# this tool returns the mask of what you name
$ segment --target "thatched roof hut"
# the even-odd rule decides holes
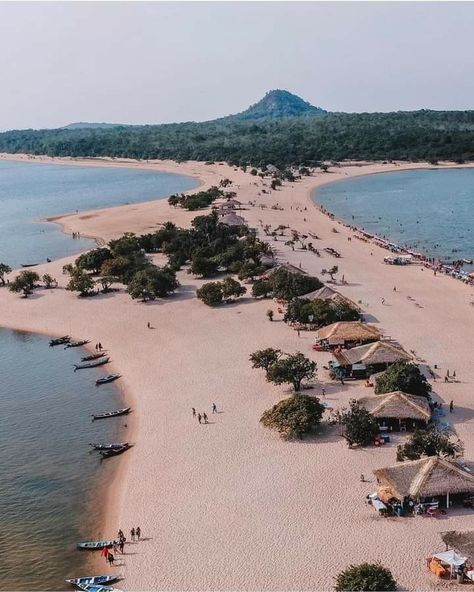
[[[326,285],[321,288],[312,292],[304,295],[300,298],[312,301],[319,300],[329,300],[336,303],[343,303],[350,306],[356,310],[360,310],[360,307],[354,302],[337,291]]]
[[[380,331],[375,327],[359,321],[340,321],[321,328],[316,332],[315,338],[319,341],[326,340],[330,343],[359,342],[369,342],[378,341],[381,337]]]
[[[244,218],[235,214],[236,213],[228,213],[220,217],[219,222],[230,226],[242,226],[246,224],[246,222]]]
[[[406,496],[416,499],[454,494],[474,493],[474,476],[463,469],[456,463],[439,457],[428,457],[419,460],[403,462],[393,466],[374,470],[373,472],[380,486],[379,497],[387,499],[390,494],[394,497],[401,500]]]
[[[398,361],[408,361],[412,359],[411,355],[401,348],[386,342],[378,341],[377,342],[359,346],[343,352],[335,352],[334,356],[341,366],[352,366],[356,364],[361,364],[367,366],[377,366],[393,364]]]
[[[428,402],[426,398],[405,393],[401,391],[396,391],[386,394],[360,398],[359,403],[367,409],[371,415],[378,419],[384,419],[386,418],[400,420],[404,420],[409,419],[427,422],[431,419],[431,410]]]
[[[265,279],[270,277],[276,272],[282,269],[284,269],[292,274],[298,274],[307,275],[307,273],[303,270],[287,262],[279,264],[265,272],[261,277]]]

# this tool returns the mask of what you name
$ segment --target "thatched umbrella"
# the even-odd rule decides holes
[[[400,347],[399,347],[386,342],[379,341],[364,345],[353,348],[347,351],[334,354],[337,360],[341,365],[348,366],[356,364],[362,364],[366,366],[375,366],[392,364],[398,361],[410,361],[413,357]]]
[[[371,415],[378,419],[395,419],[399,421],[410,419],[427,423],[431,420],[431,410],[428,402],[426,398],[405,393],[402,391],[395,391],[381,395],[359,398],[359,403],[367,409]]]
[[[371,341],[369,342],[378,341],[381,337],[381,332],[375,327],[359,321],[340,321],[321,328],[316,332],[316,340],[326,340],[330,343],[355,342],[360,341],[364,342]]]
[[[242,226],[246,224],[246,222],[244,218],[235,214],[236,213],[229,213],[220,217],[219,222],[225,224],[229,226]]]
[[[302,299],[306,299],[311,301],[322,300],[329,300],[336,303],[346,304],[356,310],[360,310],[360,307],[350,299],[344,296],[337,291],[326,285],[321,288],[301,296]]]

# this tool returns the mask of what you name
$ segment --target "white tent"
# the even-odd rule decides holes
[[[444,552],[433,554],[433,558],[435,558],[452,567],[458,567],[467,562],[467,558],[457,554],[454,550],[449,550]]]

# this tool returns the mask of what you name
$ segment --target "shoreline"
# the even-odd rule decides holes
[[[122,315],[136,315],[137,319],[139,318],[141,323],[149,315],[155,314],[161,320],[161,324],[157,323],[160,328],[168,338],[172,335],[178,344],[164,341],[163,347],[158,344],[153,344],[154,352],[168,357],[170,354],[170,349],[176,355],[181,351],[180,348],[184,347],[197,356],[198,361],[189,361],[190,365],[195,373],[200,376],[199,371],[199,367],[204,360],[200,360],[200,354],[196,349],[203,338],[206,339],[206,332],[209,327],[209,319],[214,319],[220,315],[204,310],[200,304],[195,302],[195,298],[185,302],[178,297],[171,299],[165,303],[154,306],[148,306],[146,305],[142,307],[137,303],[128,300],[121,305],[123,299],[121,294],[118,303],[122,307],[115,314],[112,308],[113,304],[109,304],[109,308],[101,307],[99,302],[97,308],[108,312],[112,317],[114,313],[116,319],[120,319]],[[285,182],[282,188],[278,191],[273,192],[269,195],[259,198],[262,202],[266,201],[274,203],[286,199],[282,203],[287,208],[289,203],[303,207],[308,206],[308,201],[314,206],[314,211],[308,208],[307,216],[313,218],[312,220],[302,222],[303,217],[301,212],[294,211],[290,213],[287,209],[285,213],[269,209],[271,208],[261,209],[254,207],[247,208],[243,213],[246,218],[250,218],[251,225],[258,227],[256,220],[260,217],[275,223],[282,219],[288,219],[293,227],[297,225],[308,227],[312,225],[317,226],[318,230],[318,234],[320,234],[319,228],[321,227],[330,238],[321,239],[330,244],[334,243],[338,246],[342,245],[342,249],[347,251],[347,247],[341,242],[349,230],[345,226],[345,224],[342,220],[340,223],[345,228],[337,235],[332,236],[330,233],[330,225],[335,223],[337,220],[329,219],[319,210],[317,205],[312,198],[313,191],[319,186],[338,180],[342,180],[347,177],[343,174],[334,173],[338,176],[326,180],[327,176],[332,175],[331,173],[322,173],[316,176],[307,178],[297,183],[291,183]],[[304,336],[301,340],[295,338],[294,333],[287,327],[280,327],[281,323],[275,323],[271,328],[269,323],[260,324],[260,313],[263,317],[264,310],[271,301],[261,303],[254,302],[250,308],[254,308],[260,311],[257,317],[253,316],[253,313],[245,311],[250,307],[245,307],[242,311],[242,315],[246,315],[255,322],[255,328],[258,333],[258,326],[262,334],[257,336],[247,331],[243,331],[243,327],[234,320],[230,328],[218,325],[221,335],[217,336],[213,333],[216,343],[221,344],[223,351],[233,351],[233,349],[229,349],[221,339],[222,336],[231,335],[233,330],[240,328],[243,333],[241,339],[245,340],[245,343],[241,344],[240,343],[235,346],[237,351],[233,354],[236,359],[235,362],[236,366],[241,369],[243,378],[243,386],[237,385],[237,390],[248,388],[251,389],[253,384],[258,383],[260,389],[268,393],[269,397],[263,397],[263,401],[254,402],[252,396],[252,403],[247,399],[247,404],[254,405],[258,408],[261,406],[268,407],[272,400],[281,398],[282,394],[282,388],[278,396],[278,389],[273,388],[265,385],[264,380],[260,381],[258,377],[253,370],[248,377],[247,369],[245,360],[242,367],[238,351],[250,352],[251,343],[256,342],[264,344],[268,342],[268,336],[271,334],[277,343],[283,342],[287,348],[295,349],[295,346],[302,347],[301,342],[307,342],[309,337]],[[119,517],[123,520],[126,513],[126,507],[129,507],[129,513],[139,513],[141,525],[145,524],[148,530],[149,513],[154,505],[158,504],[158,506],[169,504],[173,506],[173,498],[168,494],[161,499],[158,491],[156,494],[156,502],[148,500],[150,504],[146,504],[147,496],[144,497],[135,486],[133,494],[127,494],[132,485],[130,481],[136,480],[137,476],[140,472],[136,465],[140,465],[141,469],[145,471],[146,476],[150,470],[150,466],[147,467],[147,463],[153,462],[153,456],[145,455],[145,458],[135,458],[135,447],[131,451],[121,459],[116,459],[119,461],[116,472],[116,478],[108,489],[114,497],[114,502],[118,496],[119,500],[115,507],[107,502],[107,515],[106,524],[110,524]],[[89,219],[85,220],[81,220],[79,215],[67,215],[74,228],[81,228],[81,234],[83,234],[83,228],[85,229],[90,225],[96,229],[103,227],[105,236],[112,234],[119,235],[124,227],[123,225],[129,221],[128,213],[133,213],[134,217],[137,210],[139,211],[133,221],[138,225],[142,224],[142,232],[146,232],[148,227],[144,226],[148,223],[148,214],[155,211],[149,206],[149,202],[143,202],[140,204],[133,204],[133,206],[121,206],[102,209],[104,210],[91,210],[94,220]],[[139,386],[130,386],[130,392],[126,394],[128,404],[131,392],[136,398],[136,402],[133,406],[137,409],[137,417],[133,419],[140,421],[140,428],[137,432],[136,438],[140,448],[143,443],[143,439],[151,436],[150,430],[153,422],[150,424],[151,419],[148,415],[153,407],[154,420],[161,415],[156,416],[153,400],[153,398],[148,397],[148,402],[143,402],[145,409],[141,409],[142,403],[137,396]],[[133,577],[135,577],[135,582],[130,579],[125,582],[126,589],[137,588],[149,588],[152,583],[143,572],[143,566],[146,561],[158,561],[155,559],[153,560],[154,554],[144,553],[144,555],[135,559],[131,559],[131,565],[133,572]],[[298,264],[298,258],[305,260],[304,267],[307,268],[320,263],[310,256],[310,254],[299,251],[291,252],[287,247],[285,251],[283,242],[279,241],[275,246],[282,251],[278,254],[280,258],[289,260],[295,264]],[[253,431],[249,432],[247,427],[245,427],[248,438],[256,438],[256,442],[260,442],[260,445],[266,448],[270,445],[271,454],[284,454],[284,452],[280,452],[280,447],[287,448],[264,432],[263,436],[260,431],[255,435]],[[196,212],[192,212],[190,216],[185,212],[175,212],[169,206],[164,198],[161,205],[155,209],[159,210],[161,218],[168,219],[175,219],[180,220],[185,223],[191,218],[200,214]],[[176,589],[181,585],[189,590],[194,580],[185,575],[181,575],[177,572],[168,570],[169,574],[165,584],[167,588],[170,585]],[[180,331],[184,330],[186,326],[179,322],[179,314],[183,315],[190,314],[197,324],[194,329],[194,333],[188,336],[188,343],[180,337]],[[91,307],[87,306],[90,303],[82,302],[69,298],[72,295],[62,294],[60,300],[64,300],[68,308],[71,306],[84,315],[88,313],[84,312],[96,306],[91,302]],[[173,425],[180,426],[180,429],[186,429],[186,424],[182,425],[182,421],[180,417],[176,418],[166,402],[164,398],[159,404],[157,408],[161,414],[165,411],[165,416],[173,417],[172,421]],[[168,305],[178,309],[176,313],[176,326],[171,323],[166,323],[164,317],[160,316],[160,308],[168,309]],[[236,176],[236,172],[231,168],[226,165],[218,167],[208,167],[216,170],[212,173],[216,179],[225,175],[231,178]],[[177,451],[173,452],[174,448],[166,439],[161,440],[159,436],[156,442],[161,442],[161,449],[158,450],[158,454],[162,454],[169,455],[172,451],[179,459],[180,455]],[[173,378],[172,376],[167,379],[166,383],[174,395],[177,389],[181,391],[183,380],[185,381],[185,377]],[[245,186],[245,191],[250,194],[256,191],[251,185],[251,181],[254,182],[253,178],[249,179],[249,175],[239,171],[237,175],[242,184],[246,181],[248,186]],[[202,380],[202,386],[196,383],[195,387],[198,391],[207,389],[208,391],[213,392],[218,388],[217,385],[213,385],[212,379],[207,378]],[[358,171],[350,171],[356,176],[370,174],[375,174],[372,170],[368,172],[367,170],[360,171],[360,169],[365,169],[365,166],[369,169],[374,167],[374,165],[366,164],[368,165],[357,167]],[[357,286],[351,284],[348,286],[342,286],[341,291],[350,297],[353,292],[359,293]],[[230,583],[231,587],[234,582],[236,587],[244,585],[246,581],[245,579],[235,579],[237,574],[236,567],[234,564],[232,571],[234,578]],[[135,347],[133,343],[129,346],[132,348],[140,348],[144,339],[148,342],[152,336],[148,334],[142,336],[140,335],[137,342],[135,339]],[[387,168],[376,172],[390,172],[404,170],[409,170],[414,168],[423,168],[421,166],[412,166],[407,169],[398,167],[388,170],[388,165],[377,165],[380,166],[386,166]],[[205,574],[200,574],[198,581],[203,583],[203,586],[196,585],[195,588],[208,586],[211,584],[205,578]],[[357,256],[363,258],[362,253],[368,249],[361,244],[356,246]],[[190,279],[182,274],[183,283],[195,285],[199,285],[198,281]],[[11,298],[13,312],[20,310],[23,303],[19,303]],[[130,348],[122,347],[121,353],[123,365],[126,366],[129,361],[123,357],[124,352],[130,353]],[[131,500],[137,500],[147,506],[141,510],[139,502],[137,507],[130,508],[130,504]],[[235,394],[236,385],[232,382],[231,378],[227,377],[229,390]],[[232,314],[231,309],[223,310],[221,315],[229,321]],[[348,254],[339,261],[344,265],[350,264],[351,258]],[[150,359],[151,353],[142,347],[142,353],[147,361]],[[161,472],[157,468],[159,477],[158,483],[165,489],[167,489],[167,483],[161,484],[162,477]],[[54,266],[58,267],[58,261],[63,263],[64,260],[57,260],[51,264],[44,265],[49,269]],[[184,450],[194,456],[194,452],[189,449],[189,443],[183,443]],[[187,167],[197,167],[197,163],[184,163],[183,167],[185,171]],[[232,407],[236,405],[231,398],[227,398],[226,406]],[[342,455],[339,459],[344,465],[344,453],[338,446],[339,454]],[[119,208],[125,209],[125,216],[126,220],[124,220],[120,212],[116,213]],[[222,364],[222,360],[219,353],[212,348],[214,358],[217,356],[221,361],[220,364]],[[157,515],[166,522],[167,521],[158,507]],[[27,323],[39,324],[38,319],[28,319]],[[36,301],[26,302],[27,305],[32,304],[34,308],[41,300]],[[401,271],[404,272],[405,270],[396,270],[396,277],[402,278]],[[56,325],[58,322],[58,316],[54,314],[49,316],[51,320],[56,319]],[[122,369],[120,359],[117,363],[117,368],[120,368],[122,374],[126,374]],[[448,289],[448,292],[460,294],[463,290],[452,290]],[[357,269],[357,257],[350,268]],[[379,248],[372,244],[370,248],[379,253]],[[200,556],[200,553],[196,547],[193,552],[195,556]],[[379,311],[384,314],[390,314],[390,309],[383,310]],[[162,365],[162,371],[169,375],[168,369]],[[142,386],[147,385],[149,381],[142,378]],[[150,395],[153,397],[155,388],[151,385]],[[227,444],[225,439],[221,443],[224,448],[231,445]],[[115,514],[114,518],[110,513],[110,508],[114,508]],[[372,468],[380,466],[381,461],[377,464],[372,463]],[[324,261],[328,261],[326,256],[322,258],[321,262],[324,266]],[[240,432],[241,426],[237,428],[237,426],[231,425],[231,429],[239,429]],[[262,586],[266,586],[264,579],[259,581]],[[330,383],[330,387],[328,393],[335,387]],[[120,526],[127,532],[127,525]],[[370,310],[373,311],[372,307],[377,308],[376,305],[371,304]],[[64,309],[58,311],[59,317],[64,311]],[[147,485],[147,495],[150,494],[151,491]],[[370,258],[364,257],[373,265],[375,261],[370,262]],[[160,547],[155,547],[155,552],[159,552]],[[115,333],[115,337],[119,337],[120,331]],[[260,465],[263,473],[267,469]],[[214,585],[218,587],[219,582],[215,580]],[[234,467],[240,473],[240,466]],[[166,472],[166,462],[162,469]],[[110,166],[107,164],[101,163],[100,166]],[[187,468],[194,474],[191,466]],[[268,241],[270,237],[261,237]],[[414,270],[408,270],[412,276]],[[212,448],[209,451],[206,446],[204,449],[209,453]],[[125,466],[125,456],[127,457],[127,464]],[[18,313],[14,313],[19,321]],[[174,492],[175,498],[180,496]],[[425,167],[424,168],[441,168],[439,167]],[[129,326],[134,327],[135,321]],[[132,457],[135,463],[132,467]],[[393,553],[393,547],[388,546]],[[246,490],[246,487],[242,485],[242,489]],[[223,503],[219,498],[219,505]],[[252,541],[252,545],[255,545],[256,541]],[[146,371],[147,365],[142,368]],[[255,420],[252,414],[251,421]],[[252,480],[257,477],[253,474]],[[374,559],[377,553],[373,552]],[[258,182],[261,186],[261,181],[259,178]],[[55,312],[48,309],[51,314]],[[196,342],[196,346],[192,347],[194,342]],[[201,169],[206,165],[201,164]],[[423,281],[428,280],[428,278],[423,278]],[[237,310],[242,309],[237,305]],[[119,490],[114,490],[116,485]],[[207,213],[206,209],[201,213]],[[110,349],[116,349],[112,345]],[[211,361],[211,367],[215,366]],[[252,537],[256,535],[252,531]],[[293,578],[293,586],[296,581]],[[240,195],[240,186],[238,186],[239,193]],[[124,465],[127,470],[123,471]],[[273,530],[275,535],[278,531]],[[409,333],[412,329],[408,327]],[[224,414],[224,421],[226,421],[226,417]],[[119,474],[122,468],[123,473]],[[301,489],[298,494],[301,496]],[[80,213],[84,216],[84,211]],[[400,278],[400,282],[405,281]],[[248,318],[246,322],[251,322]],[[186,514],[182,506],[181,509]],[[217,549],[215,549],[214,553],[217,553]],[[170,473],[169,477],[173,480]],[[208,169],[204,172],[210,172]],[[295,189],[294,192],[289,189]],[[194,189],[190,191],[195,191],[198,189]],[[115,216],[115,219],[109,220]],[[111,531],[115,532],[116,528]],[[271,579],[270,575],[266,576]],[[91,319],[91,323],[95,319]],[[105,341],[105,337],[101,340]],[[138,410],[140,407],[140,415]],[[212,487],[209,483],[208,487]],[[273,529],[277,527],[273,525]],[[91,163],[87,162],[88,166]],[[155,206],[158,203],[154,202]],[[1,298],[4,298],[2,293]],[[377,315],[377,310],[374,311]],[[145,410],[145,415],[142,414]],[[182,524],[187,523],[187,520]],[[104,526],[104,529],[109,527]],[[365,547],[362,544],[362,549]],[[188,519],[192,521],[191,517]],[[321,219],[324,218],[325,222]],[[217,365],[216,368],[221,366]],[[359,256],[359,250],[361,253]],[[86,318],[86,322],[89,320]],[[204,320],[204,324],[201,322]],[[254,396],[258,398],[256,394]],[[215,445],[211,443],[213,447]],[[298,454],[304,454],[302,452]],[[143,521],[141,518],[143,515]],[[281,578],[279,581],[283,581]],[[307,582],[306,578],[304,581]]]

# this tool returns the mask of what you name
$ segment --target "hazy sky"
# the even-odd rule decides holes
[[[328,110],[363,111],[429,108],[438,109],[474,109],[474,3],[297,2],[170,2],[0,3],[0,8],[0,129],[59,126],[74,121],[102,121],[132,123],[153,123],[210,119],[243,110],[270,89],[285,88]]]

